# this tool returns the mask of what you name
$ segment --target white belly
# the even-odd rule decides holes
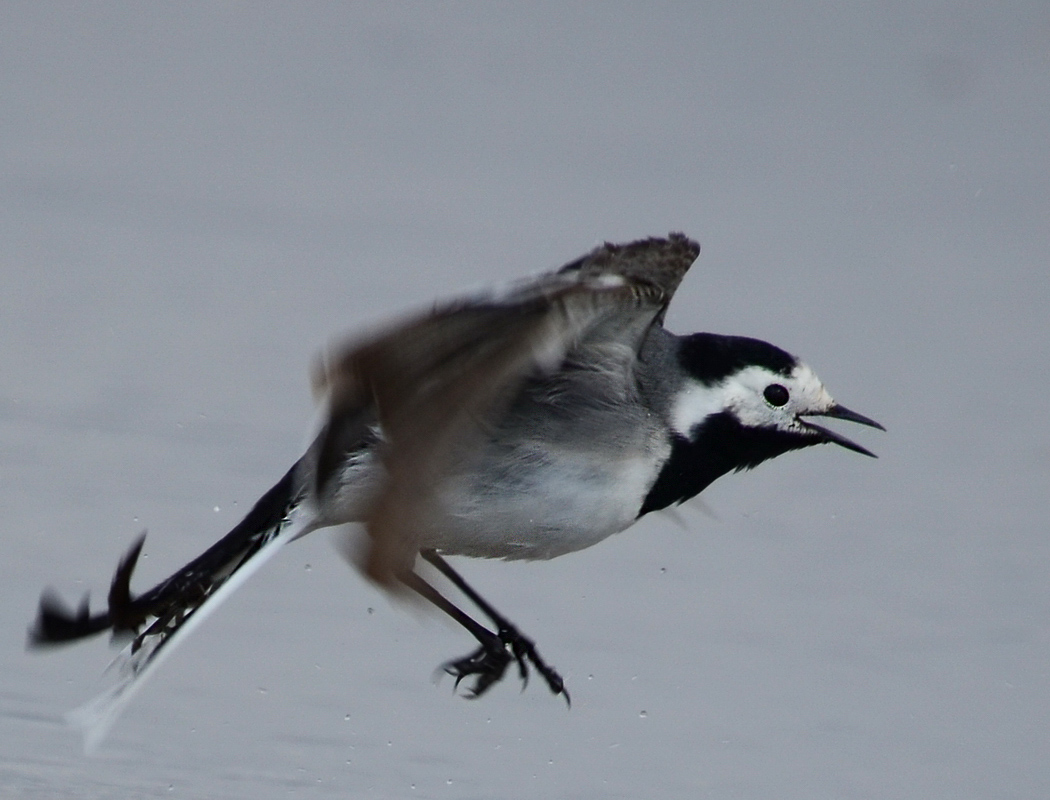
[[[597,459],[591,454],[577,452],[572,455],[545,453],[532,460],[516,460],[514,468],[499,475],[481,465],[477,471],[450,479],[438,493],[443,512],[424,535],[422,545],[449,554],[512,559],[547,559],[590,546],[630,526],[636,519],[641,502],[655,478],[656,461],[635,455],[616,459]]]
[[[633,524],[646,494],[656,478],[658,468],[670,445],[662,442],[656,431],[635,428],[630,441],[615,445],[575,440],[570,446],[556,450],[525,439],[489,447],[469,467],[449,476],[437,487],[435,507],[428,511],[424,530],[417,530],[420,549],[432,548],[451,555],[512,559],[548,559],[588,547]],[[363,452],[346,463],[338,491],[324,500],[318,510],[322,526],[362,521],[385,476],[374,452]]]

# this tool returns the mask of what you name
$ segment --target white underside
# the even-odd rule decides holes
[[[519,471],[514,480],[493,484],[485,478],[489,473],[482,471],[452,478],[438,494],[444,511],[423,535],[423,546],[434,548],[448,554],[490,558],[538,560],[551,558],[586,548],[634,524],[643,498],[655,477],[655,464],[651,458],[635,457],[601,463],[586,456],[560,456],[540,469]]]
[[[434,548],[445,554],[485,558],[543,560],[587,548],[633,524],[644,499],[656,476],[664,453],[641,450],[597,453],[577,450],[557,451],[520,442],[509,459],[506,452],[488,459],[482,456],[470,469],[448,477],[436,488],[436,503],[428,512],[426,529],[419,531],[421,548]],[[326,525],[363,521],[381,474],[373,456],[368,455],[351,462],[343,472],[340,491],[322,502],[316,512]]]

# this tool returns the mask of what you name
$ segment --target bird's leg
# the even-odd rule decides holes
[[[552,693],[562,695],[570,705],[570,697],[558,672],[544,661],[536,649],[534,642],[520,633],[516,627],[485,600],[433,549],[421,550],[422,557],[436,568],[479,608],[497,627],[497,636],[502,648],[508,648],[519,666],[519,674],[524,683],[528,680],[528,662],[542,675]],[[447,665],[446,670],[458,675],[458,669],[481,655],[486,649],[486,642],[479,638],[483,647],[470,657]]]
[[[484,627],[448,600],[414,571],[400,578],[406,586],[447,614],[475,637],[481,645],[478,650],[470,655],[443,665],[444,671],[454,676],[456,687],[466,676],[477,675],[476,680],[468,695],[476,699],[502,678],[511,658],[501,637]]]

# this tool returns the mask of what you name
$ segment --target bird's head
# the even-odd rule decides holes
[[[823,443],[833,443],[862,454],[875,457],[869,450],[834,431],[811,421],[812,417],[837,418],[884,430],[880,424],[837,403],[811,368],[780,348],[756,339],[705,334],[683,338],[680,359],[687,376],[673,404],[671,423],[676,433],[691,441],[710,434],[709,428],[734,428],[745,439],[739,469],[786,451]],[[763,457],[763,447],[769,450]]]
[[[780,348],[756,339],[701,333],[681,338],[678,359],[683,372],[682,381],[670,399],[671,453],[643,505],[642,514],[691,498],[720,476],[732,471],[749,469],[770,458],[815,444],[832,443],[862,454],[875,457],[872,452],[835,431],[812,421],[814,417],[835,418],[885,430],[880,424],[837,403],[810,367]]]

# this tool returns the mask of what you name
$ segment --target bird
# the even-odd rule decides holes
[[[522,682],[535,670],[553,694],[571,700],[564,680],[528,637],[467,583],[446,557],[545,560],[590,547],[651,514],[691,500],[722,475],[749,469],[790,451],[828,443],[874,458],[873,452],[812,419],[832,418],[884,430],[882,425],[836,402],[810,367],[783,349],[757,338],[701,332],[677,336],[663,326],[668,305],[701,248],[682,232],[617,244],[605,243],[556,270],[497,289],[437,303],[372,330],[332,342],[313,362],[312,385],[322,404],[319,430],[300,458],[227,535],[158,585],[137,595],[129,585],[146,536],[141,533],[117,565],[104,611],[91,613],[86,599],[73,611],[51,589],[44,592],[28,639],[32,648],[67,643],[107,631],[127,639],[121,683],[79,711],[79,724],[98,741],[142,683],[179,642],[283,545],[319,528],[356,523],[366,532],[347,553],[365,577],[392,593],[418,596],[455,620],[478,642],[475,651],[442,665],[471,699],[483,696],[514,664]],[[472,616],[437,589],[428,563],[478,609]]]

